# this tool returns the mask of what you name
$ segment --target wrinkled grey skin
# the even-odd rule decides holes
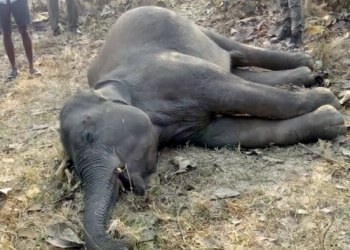
[[[85,185],[85,205],[84,218],[85,238],[88,249],[119,250],[132,248],[133,244],[128,238],[114,239],[105,233],[109,210],[114,206],[121,185],[128,186],[129,182],[126,171],[119,173],[115,169],[127,166],[133,188],[139,194],[144,194],[148,175],[156,172],[157,148],[169,144],[182,144],[190,141],[196,145],[210,148],[241,144],[245,148],[265,147],[273,143],[280,146],[322,139],[331,139],[346,133],[343,117],[337,110],[341,107],[336,97],[326,88],[315,88],[307,91],[289,92],[272,86],[281,83],[292,83],[309,86],[314,83],[314,77],[310,70],[312,60],[304,54],[289,54],[281,52],[264,50],[238,43],[215,33],[200,28],[171,11],[156,7],[142,7],[126,12],[116,21],[99,55],[91,65],[88,72],[88,81],[92,90],[80,92],[70,99],[61,112],[61,137],[65,150],[74,162],[75,169]],[[245,66],[257,66],[276,71],[259,73],[236,69]],[[251,116],[233,116],[238,113],[248,114]]]

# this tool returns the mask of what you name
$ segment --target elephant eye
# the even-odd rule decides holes
[[[84,141],[85,141],[90,144],[94,143],[95,139],[94,134],[90,131],[84,131],[82,135]]]
[[[90,143],[93,143],[94,141],[93,134],[89,132],[88,132],[86,136],[86,140]]]

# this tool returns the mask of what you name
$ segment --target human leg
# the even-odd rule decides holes
[[[278,36],[271,39],[270,42],[273,43],[277,43],[284,40],[289,37],[291,36],[291,13],[288,0],[279,0],[280,8],[281,6],[282,18],[282,24],[283,26],[282,30]]]
[[[292,34],[290,43],[288,44],[288,48],[294,48],[299,46],[301,42],[301,38],[303,27],[302,19],[301,0],[288,0],[289,2],[289,7],[291,15],[291,26]]]
[[[30,12],[28,2],[28,0],[22,0],[12,3],[11,7],[11,11],[18,26],[18,30],[22,38],[22,40],[26,55],[28,60],[30,73],[33,74],[39,74],[38,70],[34,69],[33,58],[33,52],[32,41],[27,28],[30,25],[31,21]]]
[[[76,33],[80,33],[80,31],[78,28],[78,22],[79,18],[78,13],[78,9],[75,0],[66,0],[68,17],[69,23],[69,27],[71,32]]]
[[[11,80],[17,77],[17,71],[15,59],[15,54],[14,47],[12,39],[12,35],[11,16],[11,5],[12,4],[8,3],[6,4],[0,4],[0,11],[1,27],[3,31],[3,39],[4,47],[10,63],[11,67],[11,71],[8,76],[8,80]]]
[[[58,27],[59,21],[59,9],[58,0],[47,0],[48,9],[50,22],[51,27],[54,34],[55,35],[56,35],[60,34],[59,25]]]

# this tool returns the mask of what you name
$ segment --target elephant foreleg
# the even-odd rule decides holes
[[[301,142],[306,142],[321,139],[332,139],[339,135],[346,133],[346,129],[342,115],[333,107],[329,105],[325,105],[310,113],[294,118],[286,120],[272,120],[249,117],[225,117],[217,118],[211,122],[208,126],[194,136],[191,141],[200,146],[204,146],[209,148],[224,147],[230,145],[235,145],[239,144],[245,148],[255,148],[269,146],[271,143],[282,146],[291,145]]]

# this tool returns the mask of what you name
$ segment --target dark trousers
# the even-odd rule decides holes
[[[54,32],[57,30],[59,21],[59,9],[58,0],[47,0],[49,16],[51,27]],[[68,16],[69,23],[69,27],[72,28],[77,28],[78,26],[78,9],[75,0],[66,0]]]
[[[279,0],[280,5],[282,12],[283,19],[283,23],[285,27],[290,27],[293,32],[300,31],[303,29],[303,24],[301,6],[301,0]]]

